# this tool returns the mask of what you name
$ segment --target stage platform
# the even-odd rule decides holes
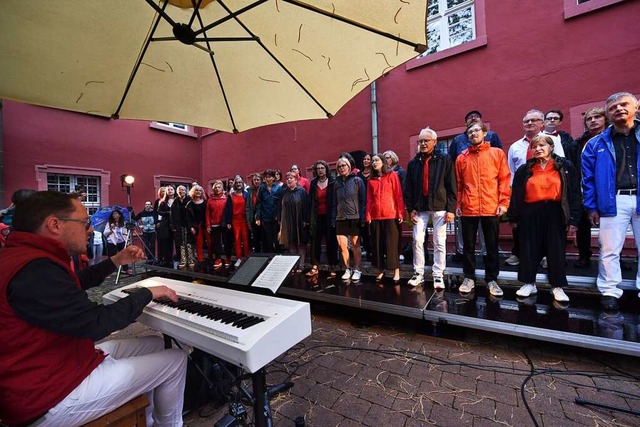
[[[344,281],[337,277],[329,277],[328,271],[321,269],[319,275],[310,278],[303,274],[290,274],[277,292],[278,296],[355,308],[423,320],[435,330],[444,325],[469,328],[628,355],[640,356],[640,306],[635,285],[635,261],[630,259],[623,270],[625,292],[620,301],[620,310],[615,312],[603,312],[600,307],[600,296],[594,286],[597,273],[597,262],[593,261],[590,269],[568,268],[569,294],[571,302],[564,306],[554,302],[544,273],[539,274],[538,295],[523,299],[514,294],[520,285],[516,282],[518,267],[504,266],[499,277],[505,295],[499,299],[488,294],[483,280],[478,280],[474,292],[466,295],[460,294],[457,289],[463,278],[461,265],[449,261],[445,278],[446,290],[436,293],[430,280],[415,288],[406,284],[412,269],[410,265],[403,265],[401,282],[395,285],[389,276],[379,283],[375,280],[374,271],[366,267],[361,280],[357,282]],[[208,266],[194,271],[169,269],[145,264],[147,274],[199,282],[204,284],[261,293],[266,290],[232,285],[227,282],[234,272],[234,268],[214,270]],[[481,279],[484,274],[479,256],[477,277]]]

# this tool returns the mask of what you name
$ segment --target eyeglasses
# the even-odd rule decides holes
[[[469,129],[466,133],[468,134],[481,133],[482,131],[482,129]]]
[[[87,220],[82,219],[66,218],[57,218],[62,221],[72,222],[76,222],[81,223],[85,225],[85,230],[89,230],[91,227],[92,226],[90,218],[85,219]]]
[[[346,164],[341,164],[337,166],[338,168],[347,167],[349,166]]]
[[[536,119],[526,119],[522,121],[524,123],[522,124],[526,124],[533,123],[543,121],[543,120],[538,118]]]
[[[427,144],[429,142],[435,140],[433,139],[418,139],[418,141],[416,141],[420,144]]]

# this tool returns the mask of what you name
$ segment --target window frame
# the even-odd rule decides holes
[[[88,176],[97,177],[99,180],[99,200],[100,206],[109,206],[109,188],[111,180],[109,172],[102,169],[70,166],[45,164],[43,165],[35,165],[36,173],[37,191],[46,191],[48,188],[48,175],[53,174],[57,175]]]
[[[178,134],[195,138],[198,136],[195,131],[194,127],[189,125],[178,123],[166,122],[152,121],[148,127],[159,130]],[[184,130],[174,125],[186,126]]]
[[[626,0],[590,0],[582,4],[578,4],[577,0],[563,0],[564,4],[564,19],[566,20],[580,16],[616,4],[624,2]]]
[[[474,0],[473,4],[475,21],[475,30],[476,38],[468,42],[452,47],[421,57],[408,61],[404,67],[407,71],[433,63],[447,58],[456,55],[485,46],[488,42],[486,27],[486,0]]]

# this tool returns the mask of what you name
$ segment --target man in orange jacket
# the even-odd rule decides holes
[[[458,192],[456,215],[461,218],[463,238],[463,269],[465,278],[458,290],[462,293],[471,293],[475,287],[475,248],[478,225],[481,224],[484,233],[487,252],[485,259],[485,279],[489,292],[494,296],[502,296],[503,292],[496,282],[499,272],[498,237],[499,217],[507,211],[510,198],[510,183],[511,177],[505,153],[500,149],[491,147],[485,139],[487,132],[486,125],[480,121],[469,125],[467,134],[471,143],[470,147],[459,155],[456,161],[456,173]]]

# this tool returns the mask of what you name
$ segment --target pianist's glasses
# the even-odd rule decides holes
[[[90,218],[85,219],[87,220],[82,219],[64,218],[57,218],[62,221],[74,222],[83,223],[85,227],[85,230],[89,230],[89,229],[91,226],[91,222]]]

